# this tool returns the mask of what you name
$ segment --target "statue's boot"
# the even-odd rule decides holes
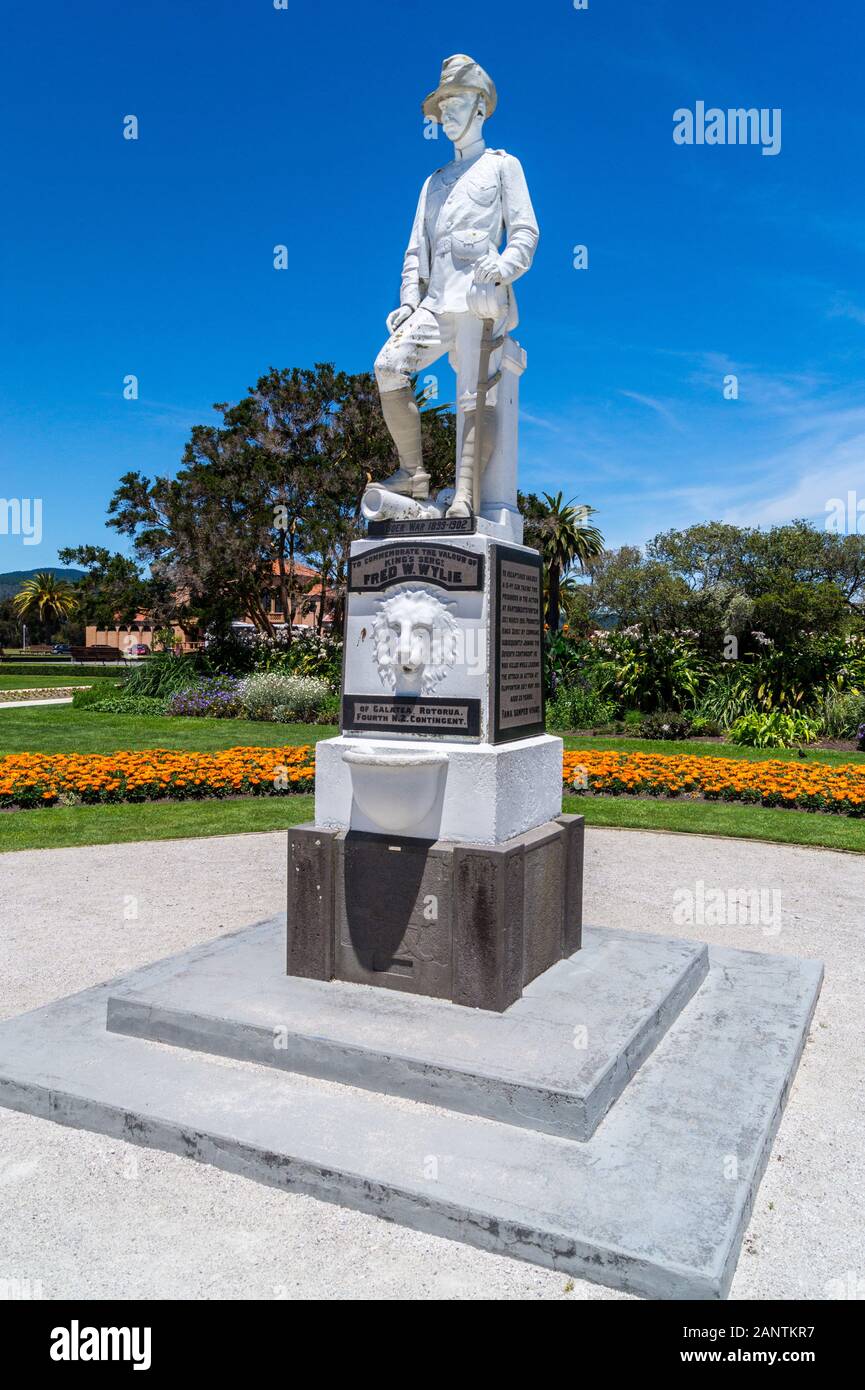
[[[476,410],[465,414],[461,455],[457,470],[455,496],[446,513],[447,517],[469,517],[473,510],[476,461]],[[482,446],[483,458],[480,465],[481,475],[492,454],[495,440],[494,436],[496,419],[494,407],[488,405],[485,409]]]
[[[420,500],[429,498],[430,475],[422,469],[421,425],[420,414],[412,388],[407,386],[393,391],[382,391],[380,397],[384,419],[398,452],[400,467],[394,474],[377,484],[381,488]]]

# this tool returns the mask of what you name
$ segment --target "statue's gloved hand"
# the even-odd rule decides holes
[[[390,313],[386,319],[386,325],[389,334],[393,334],[413,313],[413,309],[407,305],[402,305]]]
[[[498,253],[490,250],[475,264],[474,277],[476,283],[508,283],[510,276]]]

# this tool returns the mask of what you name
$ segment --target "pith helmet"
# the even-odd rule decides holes
[[[486,115],[491,116],[497,106],[497,94],[495,85],[486,71],[470,57],[464,54],[456,54],[444,60],[439,84],[435,91],[428,95],[422,106],[423,114],[441,122],[440,101],[447,95],[466,90],[481,93],[486,99]]]

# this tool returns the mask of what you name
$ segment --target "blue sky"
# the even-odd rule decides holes
[[[661,529],[712,517],[763,525],[801,515],[822,523],[828,499],[854,491],[865,501],[865,124],[861,75],[865,14],[861,0],[734,0],[711,6],[656,0],[591,0],[585,11],[564,0],[469,6],[462,0],[286,0],[148,0],[140,4],[44,2],[7,9],[1,117],[4,136],[0,497],[43,498],[43,544],[0,533],[0,571],[56,562],[57,547],[91,541],[123,547],[103,521],[115,480],[125,471],[173,472],[192,424],[212,419],[212,402],[237,399],[266,368],[332,360],[347,370],[369,369],[384,336],[384,315],[395,305],[402,254],[422,178],[450,155],[448,142],[426,140],[419,106],[448,54],[468,51],[494,75],[501,103],[486,129],[488,144],[514,152],[524,165],[543,234],[532,272],[519,284],[520,338],[530,358],[522,389],[521,484],[592,502],[609,543],[642,542]],[[705,105],[782,109],[782,149],[774,158],[753,146],[675,145],[673,111]],[[288,245],[288,270],[273,270],[274,244]],[[126,374],[139,377],[139,400],[122,399]],[[723,377],[738,375],[739,400],[724,400]],[[588,245],[589,269],[573,269],[574,245]],[[140,120],[138,141],[121,137],[126,114]]]

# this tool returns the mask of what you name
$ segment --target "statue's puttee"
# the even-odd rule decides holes
[[[454,145],[455,158],[425,180],[403,264],[400,307],[387,316],[389,337],[374,363],[384,416],[398,452],[400,468],[377,488],[422,502],[429,497],[429,476],[423,468],[420,415],[410,379],[447,352],[456,371],[460,425],[455,494],[446,515],[465,518],[478,509],[481,474],[495,445],[497,389],[503,346],[517,319],[512,283],[531,266],[539,232],[520,161],[502,150],[488,150],[482,136],[484,121],[496,110],[497,93],[491,77],[466,54],[445,59],[438,88],[423,101],[423,114],[440,123]]]

